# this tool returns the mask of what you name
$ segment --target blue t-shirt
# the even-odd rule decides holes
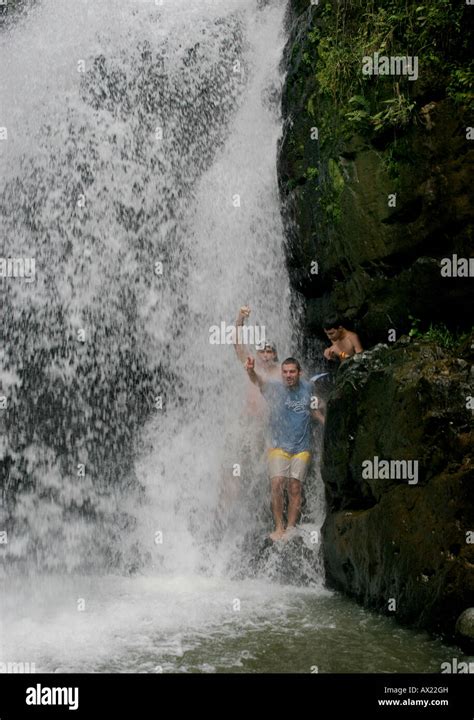
[[[306,451],[311,451],[311,409],[312,387],[310,383],[301,379],[297,388],[289,388],[279,381],[267,381],[262,388],[262,393],[267,401],[269,406],[270,443],[272,448],[280,448],[288,453],[295,454]]]

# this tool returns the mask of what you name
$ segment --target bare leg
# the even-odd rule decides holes
[[[302,500],[301,489],[301,483],[298,479],[290,478],[288,485],[288,496],[289,500],[288,515],[288,525],[287,529],[294,528],[299,517],[300,513]]]
[[[284,501],[284,491],[286,482],[286,478],[282,477],[276,477],[271,479],[272,508],[275,525],[275,531],[270,536],[271,539],[275,541],[281,539],[284,534],[283,513]]]

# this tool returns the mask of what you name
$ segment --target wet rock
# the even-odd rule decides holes
[[[433,323],[455,324],[469,330],[472,325],[470,309],[474,294],[472,278],[441,277],[439,262],[455,253],[466,258],[471,256],[471,238],[474,227],[474,186],[471,182],[474,148],[466,138],[466,128],[471,125],[469,108],[456,103],[436,76],[425,73],[421,83],[408,90],[416,110],[416,121],[381,135],[354,129],[336,138],[338,121],[334,116],[334,104],[317,77],[327,49],[320,47],[334,32],[334,20],[326,2],[311,6],[309,2],[293,0],[291,7],[292,30],[285,57],[287,73],[283,96],[284,131],[279,154],[279,180],[287,238],[287,259],[292,284],[307,300],[306,333],[321,338],[323,318],[329,311],[351,320],[367,345],[387,340],[388,329],[396,329],[398,336],[410,329],[412,315],[428,326]],[[381,87],[368,84],[363,89],[367,105],[382,112],[389,101]],[[473,31],[466,12],[460,21],[466,36]],[[452,47],[450,62],[458,62],[463,49]],[[354,108],[349,102],[340,117],[346,117]],[[318,261],[318,273],[311,273],[311,262]],[[396,194],[396,205],[390,208],[388,198]],[[320,132],[318,141],[311,137],[315,127]],[[364,21],[363,2],[360,8],[360,21]]]
[[[373,21],[364,2],[311,4],[310,0],[291,0],[288,20],[292,31],[285,52],[286,79],[283,94],[284,132],[279,150],[278,171],[287,241],[287,261],[292,287],[306,301],[305,348],[323,339],[323,317],[330,312],[346,318],[361,335],[364,347],[373,348],[339,367],[336,386],[329,399],[322,468],[329,510],[323,534],[327,582],[369,606],[394,615],[398,620],[454,635],[455,620],[474,598],[474,502],[472,490],[474,432],[468,398],[472,396],[474,348],[472,329],[473,278],[441,276],[441,260],[454,256],[471,257],[474,226],[474,187],[471,181],[474,147],[467,139],[466,128],[472,125],[468,104],[449,90],[454,66],[462,76],[472,41],[472,19],[464,7],[453,8],[441,18],[460,33],[455,42],[442,43],[445,56],[436,68],[421,47],[423,71],[417,83],[397,82],[397,98],[392,84],[373,79],[361,85],[353,59],[357,39],[372,37]],[[448,332],[443,347],[454,347],[454,335],[461,330],[466,334],[452,353],[434,344],[414,343],[407,336],[414,325],[422,330],[445,324]],[[374,130],[373,120],[403,96],[414,112],[406,121],[384,124],[381,132]],[[403,36],[410,7],[400,2],[389,34]],[[356,106],[366,125],[348,119]],[[372,10],[382,22],[384,7]],[[349,79],[346,85],[341,67],[346,67]]]
[[[472,491],[474,476],[474,436],[471,411],[465,406],[470,390],[471,366],[432,344],[402,343],[393,347],[380,346],[341,366],[335,389],[329,400],[324,446],[322,474],[326,489],[329,511],[323,530],[324,558],[328,584],[347,593],[370,607],[393,615],[400,621],[453,635],[456,620],[460,612],[472,603],[474,595],[474,499]],[[409,466],[399,465],[386,478],[382,472],[365,472],[368,463],[373,471],[384,461],[417,461],[416,483],[401,472]]]
[[[465,652],[472,654],[474,654],[474,607],[466,609],[459,617],[456,623],[455,632],[456,630],[456,638]]]
[[[299,586],[306,586],[320,584],[322,559],[320,542],[315,543],[311,542],[311,530],[313,526],[299,526],[296,535],[287,541],[273,542],[265,533],[247,533],[242,550],[232,561],[232,565],[229,569],[236,580],[248,577],[249,571],[253,577],[266,577],[277,583]]]

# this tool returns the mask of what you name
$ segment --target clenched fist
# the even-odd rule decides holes
[[[251,310],[249,306],[242,306],[239,311],[237,321],[238,324],[243,324],[244,320],[248,318],[250,316]]]
[[[245,369],[248,371],[253,371],[255,368],[255,360],[253,357],[249,356],[247,359],[245,366]]]

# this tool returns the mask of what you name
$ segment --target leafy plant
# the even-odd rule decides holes
[[[387,107],[375,115],[370,117],[370,122],[376,131],[379,132],[389,127],[397,127],[401,128],[409,124],[413,116],[413,112],[416,106],[416,102],[411,102],[405,95],[399,95],[394,98],[382,102]]]
[[[398,153],[398,146],[413,125],[423,121],[413,92],[419,84],[411,82],[404,76],[364,76],[362,71],[363,58],[376,52],[386,56],[417,56],[421,81],[439,100],[447,96],[454,102],[474,110],[474,65],[471,48],[474,41],[474,33],[466,21],[466,14],[472,12],[462,3],[454,3],[450,0],[324,0],[315,16],[305,38],[300,35],[296,46],[311,88],[306,105],[307,116],[319,130],[319,148],[318,203],[322,211],[322,219],[331,222],[339,216],[339,193],[334,191],[333,177],[324,169],[331,157],[335,162],[354,135],[359,135],[378,148],[382,144],[383,161],[392,179],[401,178],[401,165],[410,163],[410,158]],[[309,167],[305,177],[316,180],[316,172]],[[316,163],[312,156],[307,163],[312,166]]]
[[[319,176],[319,172],[318,168],[314,167],[309,167],[306,172],[306,179],[310,181],[315,179]]]
[[[429,328],[425,331],[420,330],[420,320],[410,315],[409,317],[412,322],[412,327],[409,332],[409,336],[421,342],[430,342],[435,343],[441,347],[451,351],[468,337],[469,333],[458,334],[449,330],[445,324],[430,324]]]

